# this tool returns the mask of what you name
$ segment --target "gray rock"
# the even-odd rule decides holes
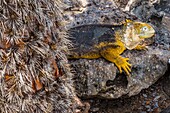
[[[123,53],[122,56],[130,58],[130,63],[132,64],[132,68],[131,77],[125,76],[124,74],[120,74],[117,68],[114,64],[109,62],[102,58],[98,59],[90,60],[84,59],[74,60],[70,60],[70,63],[75,73],[73,77],[77,94],[81,97],[88,98],[96,97],[103,98],[111,99],[121,97],[122,95],[126,95],[130,96],[138,94],[141,90],[147,88],[151,85],[155,83],[161,76],[163,76],[167,69],[168,61],[170,58],[170,33],[163,25],[164,21],[162,21],[162,16],[156,16],[156,18],[151,18],[156,15],[157,9],[154,9],[154,5],[148,5],[149,8],[138,6],[140,7],[138,10],[142,9],[141,15],[144,15],[138,17],[142,19],[145,18],[144,21],[151,21],[156,31],[156,35],[154,39],[154,43],[149,46],[147,51],[138,51],[134,50],[130,51],[128,50]],[[92,5],[85,8],[87,9],[83,12],[72,16],[74,22],[68,25],[70,27],[77,26],[77,21],[81,25],[91,23],[106,23],[110,24],[114,23],[118,23],[127,18],[134,18],[134,16],[127,13],[125,13],[118,9],[103,7],[97,7],[93,3]],[[142,3],[146,6],[148,4]],[[147,13],[151,11],[153,13]],[[144,14],[147,12],[146,16]],[[101,19],[104,17],[106,19]]]
[[[170,14],[165,14],[167,15],[164,15],[162,20],[162,24],[164,27],[166,29],[170,31],[170,25],[169,27],[170,23]]]
[[[170,106],[165,109],[160,112],[162,113],[170,113]]]
[[[168,57],[170,56],[170,52],[166,50],[164,50],[149,48],[149,50],[147,51],[127,51],[122,55],[130,58],[130,61],[133,66],[132,69],[132,73],[131,71],[132,76],[130,77],[123,75],[119,75],[117,73],[117,77],[116,78],[116,74],[118,71],[115,65],[101,58],[102,59],[91,60],[81,59],[73,61],[70,61],[71,64],[76,73],[74,78],[76,86],[77,94],[82,97],[89,98],[94,97],[92,96],[111,99],[112,98],[117,98],[123,95],[127,94],[130,96],[138,94],[142,89],[147,88],[154,83],[165,73],[167,69],[167,65]]]

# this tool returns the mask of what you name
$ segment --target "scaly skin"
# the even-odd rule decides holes
[[[102,57],[111,62],[115,63],[115,64],[118,68],[120,72],[121,74],[123,69],[125,71],[127,75],[130,75],[131,69],[131,65],[132,64],[128,63],[129,58],[123,58],[123,57],[119,55],[121,54],[127,49],[131,50],[134,49],[141,50],[146,49],[145,45],[140,45],[141,42],[146,38],[151,38],[155,33],[155,31],[149,24],[140,22],[135,22],[128,20],[124,23],[125,24],[115,26],[111,26],[107,25],[106,26],[102,25],[91,25],[81,26],[74,28],[73,28],[69,31],[72,37],[72,40],[74,44],[74,49],[72,49],[70,54],[68,58],[73,59],[85,58],[88,59],[94,59]]]

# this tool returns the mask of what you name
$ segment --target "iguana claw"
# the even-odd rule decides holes
[[[124,58],[120,56],[119,56],[115,62],[115,63],[118,68],[121,74],[122,72],[122,68],[126,73],[126,74],[130,76],[131,68],[130,70],[131,64],[127,62],[129,59],[130,58]]]

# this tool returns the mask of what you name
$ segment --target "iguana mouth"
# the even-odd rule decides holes
[[[155,32],[150,32],[146,34],[139,34],[139,36],[141,39],[153,37],[155,34]]]

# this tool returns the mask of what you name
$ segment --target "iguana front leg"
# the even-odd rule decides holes
[[[126,49],[124,47],[118,46],[117,47],[113,46],[107,46],[109,47],[104,47],[100,52],[101,56],[107,60],[111,62],[115,63],[115,64],[118,68],[121,74],[122,73],[122,69],[127,73],[125,74],[130,75],[131,70],[130,68],[131,64],[127,62],[129,59],[130,58],[124,58],[119,55]]]
[[[138,45],[133,49],[138,50],[147,50],[147,46],[145,45]]]

